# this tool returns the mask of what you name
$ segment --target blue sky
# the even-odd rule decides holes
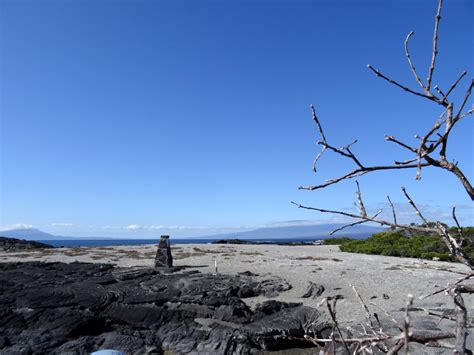
[[[417,68],[425,79],[431,53],[431,36],[437,1],[248,1],[51,1],[1,0],[0,4],[1,40],[1,228],[30,225],[55,234],[140,237],[170,233],[176,236],[195,236],[303,220],[321,223],[335,219],[295,208],[290,200],[321,207],[351,209],[355,200],[353,181],[316,192],[298,191],[297,186],[315,184],[353,168],[350,162],[328,155],[323,158],[318,175],[311,171],[318,135],[310,116],[309,105],[315,104],[329,140],[341,146],[357,138],[360,142],[353,149],[365,163],[385,163],[411,156],[382,139],[387,133],[412,142],[414,134],[422,134],[440,113],[436,105],[411,96],[376,78],[365,66],[369,63],[403,83],[416,87],[404,57],[403,42],[409,30],[416,31],[410,48]],[[377,210],[389,193],[408,221],[412,217],[400,191],[403,184],[431,218],[446,219],[452,205],[458,205],[460,217],[467,224],[473,224],[472,203],[455,178],[447,173],[425,169],[422,181],[414,181],[415,172],[379,173],[359,179],[368,209]],[[438,65],[433,82],[446,90],[464,68],[473,73],[472,0],[446,1],[440,29]],[[473,179],[473,124],[471,118],[459,124],[448,153]],[[461,98],[467,84],[467,78],[455,97]]]

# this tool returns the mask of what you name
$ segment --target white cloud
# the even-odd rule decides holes
[[[71,223],[51,223],[50,226],[53,227],[70,227],[74,225]]]
[[[128,230],[136,230],[143,229],[143,227],[135,224],[130,224],[132,225],[129,225],[125,228]]]
[[[168,225],[170,226],[163,225],[159,225],[157,226],[151,226],[147,227],[147,229],[154,230],[158,229],[177,230],[189,230],[210,229],[210,227],[196,226],[176,225]]]
[[[142,230],[147,231],[168,230],[203,230],[212,229],[214,228],[203,226],[198,226],[176,225],[143,225],[131,224],[127,226],[126,225],[125,229],[130,230]],[[104,226],[103,229],[111,229],[116,228],[118,227],[110,226]]]
[[[159,230],[167,228],[163,225],[152,225],[150,226],[146,229],[153,230]]]
[[[8,230],[17,229],[28,229],[36,227],[34,225],[19,223],[16,224],[14,224],[2,226],[1,225],[0,230],[4,231]]]

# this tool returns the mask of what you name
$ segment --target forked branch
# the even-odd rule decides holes
[[[474,85],[472,78],[466,90],[463,99],[457,102],[451,99],[453,91],[458,89],[467,72],[463,71],[450,86],[448,90],[444,90],[433,82],[438,53],[438,37],[443,1],[438,0],[433,32],[431,58],[425,84],[421,79],[413,61],[409,47],[410,42],[414,34],[413,30],[408,34],[404,42],[404,49],[409,68],[419,88],[414,89],[386,75],[371,65],[367,66],[376,76],[408,93],[434,103],[443,110],[432,119],[432,123],[421,132],[416,132],[414,142],[407,142],[396,138],[392,135],[386,135],[385,139],[404,149],[410,155],[391,164],[365,165],[362,159],[354,153],[352,147],[356,142],[340,147],[331,143],[313,106],[311,106],[312,116],[321,138],[317,143],[322,147],[313,164],[313,169],[316,173],[316,165],[327,151],[350,161],[356,166],[350,171],[315,185],[298,187],[299,189],[312,190],[322,189],[332,185],[377,171],[389,171],[411,169],[416,171],[415,179],[420,180],[422,176],[422,170],[427,167],[443,169],[455,176],[462,185],[470,199],[474,202],[474,188],[456,160],[448,157],[448,149],[453,132],[461,120],[469,119],[474,112],[474,108],[465,109],[468,104]],[[404,347],[407,354],[410,341],[424,343],[447,338],[455,338],[454,354],[464,354],[466,345],[467,312],[462,293],[474,293],[474,287],[463,282],[474,278],[474,262],[464,248],[466,237],[456,215],[456,208],[452,208],[452,216],[456,229],[449,229],[440,221],[430,222],[403,186],[402,194],[424,224],[418,225],[401,223],[397,218],[396,208],[388,195],[387,198],[394,221],[383,218],[382,209],[373,214],[365,205],[359,183],[356,179],[356,206],[359,211],[354,213],[338,210],[332,210],[291,202],[299,208],[345,217],[353,221],[334,230],[331,234],[352,226],[367,223],[373,223],[407,231],[440,235],[454,259],[470,268],[470,272],[445,288],[421,297],[423,299],[444,292],[452,296],[457,316],[450,318],[456,321],[456,330],[452,332],[442,332],[434,334],[412,330],[409,311],[414,298],[409,298],[406,308],[406,316],[404,326],[397,335],[384,334],[377,315],[374,323],[367,307],[355,289],[367,315],[368,325],[372,333],[371,335],[363,325],[363,337],[344,337],[338,325],[334,310],[328,302],[328,307],[335,325],[330,339],[319,339],[308,336],[304,337],[315,344],[331,343],[334,353],[336,344],[344,344],[344,350],[348,352],[350,347],[354,354],[372,351],[374,345],[387,354],[398,354]],[[390,340],[390,348],[385,347]],[[336,329],[339,336],[335,336]]]

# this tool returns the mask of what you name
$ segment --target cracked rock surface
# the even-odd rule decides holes
[[[273,296],[290,289],[291,285],[281,279],[272,277],[257,280],[254,275],[242,274],[233,276],[205,274],[194,271],[183,271],[170,273],[148,268],[115,268],[109,264],[28,262],[0,264],[0,353],[85,353],[107,348],[117,349],[127,353],[150,353],[161,354],[166,350],[176,353],[249,354],[308,346],[307,342],[292,339],[292,337],[302,337],[310,325],[313,332],[324,332],[330,326],[326,318],[321,316],[316,309],[299,304],[274,301],[264,302],[252,310],[243,302],[242,298],[262,295]]]

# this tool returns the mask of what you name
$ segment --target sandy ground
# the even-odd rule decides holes
[[[293,287],[290,291],[281,293],[276,299],[288,302],[302,302],[308,306],[317,307],[324,297],[341,295],[345,298],[338,302],[338,318],[343,325],[354,324],[364,321],[365,314],[350,284],[355,287],[373,312],[388,320],[380,308],[389,311],[400,321],[402,317],[408,293],[416,297],[414,303],[414,307],[441,310],[445,308],[453,309],[451,298],[442,293],[422,301],[418,297],[444,287],[451,281],[463,276],[457,273],[465,273],[469,271],[465,266],[453,263],[339,252],[339,246],[288,246],[266,245],[199,245],[188,244],[172,246],[175,266],[187,266],[202,272],[214,272],[214,261],[217,261],[218,273],[233,274],[245,271],[250,271],[262,277],[273,275],[286,279]],[[16,253],[0,252],[0,262],[18,261],[71,262],[75,261],[109,263],[124,267],[138,266],[145,267],[153,267],[156,245],[142,245],[140,246],[119,246],[109,247],[48,249],[36,251]],[[316,298],[301,298],[305,291],[309,281],[325,286],[324,294]],[[261,296],[244,300],[251,306],[267,299]],[[474,297],[465,297],[467,310],[474,310]],[[454,329],[454,323],[444,319],[440,325],[446,329]]]

